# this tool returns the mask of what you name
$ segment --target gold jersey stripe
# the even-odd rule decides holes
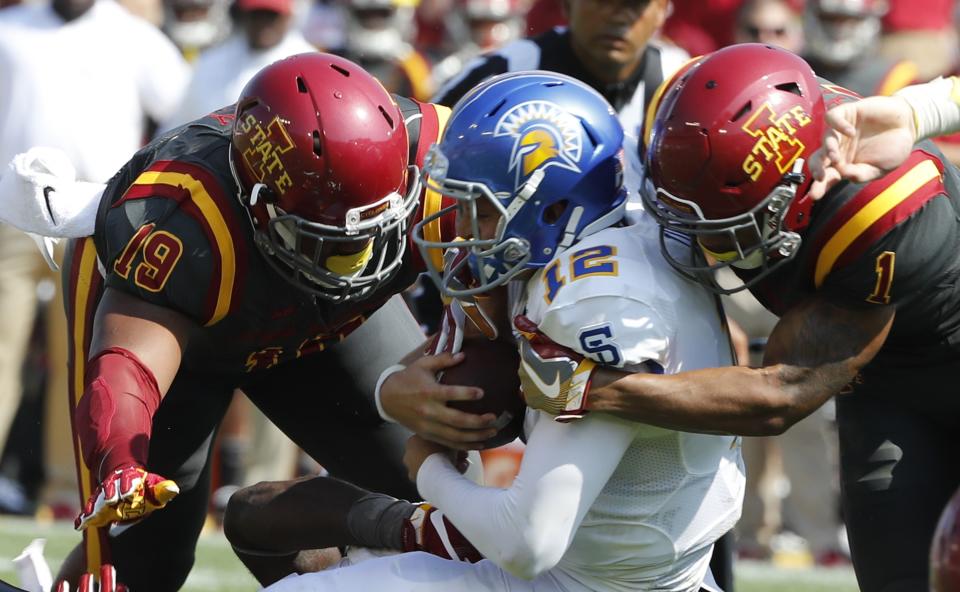
[[[202,183],[191,175],[183,173],[148,171],[140,174],[133,185],[165,185],[179,187],[187,191],[193,203],[197,206],[213,233],[220,258],[221,270],[216,305],[210,319],[206,321],[205,326],[213,325],[226,316],[230,309],[233,289],[236,276],[236,256],[231,235],[223,215]]]
[[[72,305],[73,319],[72,333],[74,366],[72,375],[73,385],[73,401],[71,401],[71,411],[76,409],[84,392],[84,384],[87,356],[85,337],[87,330],[86,321],[94,274],[98,274],[94,241],[92,237],[88,237],[78,242],[76,248],[82,249],[81,257],[78,269],[73,271],[76,275],[76,283]],[[84,535],[85,554],[87,562],[87,571],[98,575],[101,561],[100,537],[94,528]],[[79,479],[83,503],[90,498],[92,491],[90,468],[84,462],[77,432],[74,432],[76,461],[80,471]]]
[[[877,221],[931,180],[939,177],[940,171],[932,160],[926,159],[917,164],[866,204],[842,226],[830,239],[818,255],[815,271],[815,285],[818,289],[826,277],[840,257],[853,242]]]
[[[898,90],[913,83],[918,78],[918,70],[915,63],[909,60],[905,60],[897,63],[887,74],[878,90],[877,94],[887,96],[891,95]]]

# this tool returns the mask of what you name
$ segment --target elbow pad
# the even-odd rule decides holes
[[[146,466],[153,417],[162,399],[154,375],[132,352],[118,347],[111,347],[100,352],[89,361],[85,378],[85,390],[74,411],[74,423],[85,464],[98,479],[121,467],[131,465]]]

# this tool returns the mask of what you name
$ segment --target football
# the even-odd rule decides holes
[[[525,405],[520,390],[520,383],[518,375],[519,353],[515,345],[504,341],[490,341],[483,337],[464,339],[461,350],[466,355],[462,362],[439,373],[438,379],[441,384],[471,386],[483,389],[485,395],[479,400],[447,402],[449,406],[474,414],[495,413],[498,417],[496,425],[500,430],[497,435],[485,442],[483,448],[494,448],[511,442],[519,435],[522,428]]]

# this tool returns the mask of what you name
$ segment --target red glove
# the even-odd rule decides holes
[[[464,562],[474,563],[483,559],[482,555],[456,528],[440,511],[427,503],[421,503],[410,517],[405,522],[402,534],[403,548],[404,552],[417,551],[423,551],[447,559]]]
[[[439,330],[424,352],[428,355],[436,355],[442,353],[458,353],[461,347],[466,319],[470,320],[477,329],[490,340],[495,340],[499,334],[494,324],[478,304],[484,299],[483,295],[452,298],[444,298],[446,304],[443,310]],[[450,281],[449,285],[456,289],[463,289],[475,283],[468,265],[462,263],[468,254],[467,250],[451,248],[445,252],[444,267],[444,276],[455,272],[455,276]]]
[[[595,362],[570,348],[556,343],[539,330],[538,326],[523,314],[514,317],[514,325],[521,335],[519,342],[521,358],[519,369],[522,393],[528,407],[545,411],[554,416],[556,421],[564,422],[582,418],[587,412],[587,398],[593,373],[596,368]]]
[[[75,521],[75,529],[80,530],[90,527],[104,527],[116,522],[130,522],[139,520],[155,510],[163,507],[180,492],[175,482],[149,472],[138,466],[130,465],[116,470],[102,482],[93,492]]]
[[[116,570],[111,564],[103,564],[100,569],[100,581],[99,592],[129,592],[126,586],[116,581]],[[80,578],[78,585],[77,592],[94,592],[97,590],[95,580],[92,573],[85,573]],[[70,592],[70,585],[65,581],[60,581],[56,587],[54,592]]]

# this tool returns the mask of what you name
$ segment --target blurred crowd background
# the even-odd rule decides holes
[[[347,56],[375,74],[389,90],[427,102],[478,55],[565,24],[564,1],[613,2],[636,11],[651,2],[665,4],[666,20],[649,41],[694,56],[734,43],[758,41],[782,46],[805,57],[820,75],[859,94],[890,94],[902,86],[956,72],[960,61],[957,28],[960,12],[954,0],[565,0],[119,0],[52,0],[55,12],[41,0],[14,9],[17,1],[0,0],[0,161],[5,166],[15,154],[40,143],[66,148],[83,180],[104,182],[141,145],[157,134],[234,101],[247,80],[260,68],[284,56],[317,49]],[[72,438],[66,400],[66,337],[58,276],[50,271],[30,237],[0,224],[0,514],[32,515],[41,520],[72,520],[78,509]],[[748,438],[744,446],[749,488],[736,538],[738,556],[787,564],[839,565],[848,561],[838,500],[835,428],[830,404],[777,438]],[[238,391],[218,438],[210,523],[213,528],[230,494],[241,485],[323,471],[273,428]],[[776,321],[743,291],[727,300],[728,314],[737,322],[736,342],[741,363],[760,364],[766,335]],[[521,443],[485,453],[487,482],[509,484],[522,454]],[[430,286],[423,282],[408,292],[408,300],[428,334],[433,328],[440,301]],[[960,139],[948,137],[937,139],[949,158],[960,162]],[[103,55],[114,56],[105,67]]]

